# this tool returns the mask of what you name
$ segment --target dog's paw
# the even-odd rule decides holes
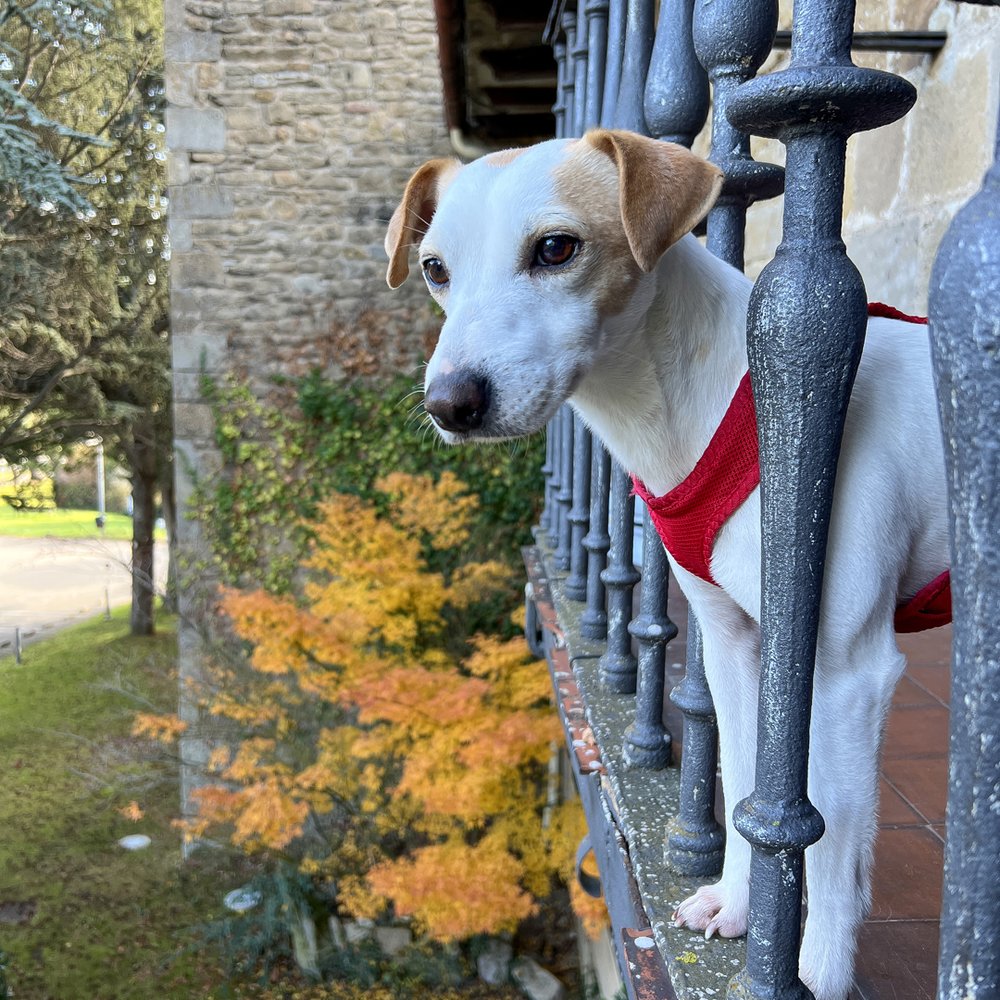
[[[799,969],[799,976],[804,985],[808,987],[816,1000],[849,1000],[848,996],[853,980],[852,972],[843,969],[822,971],[816,972],[809,966],[802,962]]]
[[[703,932],[707,940],[716,935],[727,938],[740,937],[747,932],[748,892],[745,886],[737,889],[718,884],[703,886],[678,906],[673,915],[675,926]]]

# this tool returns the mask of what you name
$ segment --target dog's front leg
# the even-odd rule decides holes
[[[878,765],[882,727],[895,685],[906,664],[888,624],[876,635],[860,637],[835,649],[821,647],[818,653],[810,740],[809,797],[825,819],[826,831],[819,841],[805,852],[808,907],[800,959],[800,976],[818,1000],[846,1000],[852,982],[857,932],[870,907],[871,883],[870,873],[877,825]]]
[[[689,597],[702,626],[706,674],[714,702],[719,732],[727,837],[722,878],[716,883],[703,886],[676,908],[674,919],[677,925],[704,932],[705,936],[737,937],[746,933],[749,898],[750,846],[733,827],[732,815],[735,805],[752,792],[754,780],[760,646],[759,627],[727,596],[714,588],[708,600],[697,600],[692,586]]]

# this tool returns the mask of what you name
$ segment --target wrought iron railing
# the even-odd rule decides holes
[[[907,113],[915,94],[903,79],[852,64],[853,1],[795,0],[790,63],[780,72],[754,77],[774,44],[778,5],[772,0],[662,0],[654,27],[654,0],[560,0],[549,22],[558,68],[557,135],[575,137],[594,125],[622,128],[689,145],[707,120],[710,80],[714,102],[711,158],[725,173],[724,191],[707,219],[708,248],[741,269],[747,206],[785,190],[783,244],[754,287],[748,318],[748,349],[759,424],[763,537],[760,717],[755,789],[727,824],[752,844],[750,925],[745,967],[729,986],[729,996],[781,1000],[812,996],[798,978],[804,850],[822,835],[823,821],[807,797],[808,736],[819,605],[832,494],[843,422],[867,324],[865,290],[840,238],[846,142],[852,133],[891,122]],[[945,903],[942,921],[939,999],[1000,997],[1000,736],[1000,309],[1000,168],[995,164],[981,193],[961,215],[940,250],[931,300],[931,328],[951,478],[955,604],[955,661]],[[579,683],[636,696],[620,746],[623,765],[653,774],[671,762],[671,736],[662,725],[666,645],[678,632],[667,613],[668,562],[644,510],[639,611],[633,618],[635,500],[630,479],[567,405],[549,425],[545,467],[545,497],[529,596],[530,637],[550,659],[580,775],[607,770],[584,735]],[[713,815],[717,735],[696,622],[689,620],[686,673],[670,697],[684,716],[679,799],[665,834],[663,865],[681,876],[709,876],[721,867],[723,834]],[[615,833],[598,851],[623,968],[649,967],[632,869],[650,845],[614,846]],[[751,159],[749,133],[778,138],[787,146],[786,170]],[[583,781],[589,813],[610,807]],[[940,46],[941,38],[924,33],[918,47]],[[570,660],[588,668],[574,676]]]

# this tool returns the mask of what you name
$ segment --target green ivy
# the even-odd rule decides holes
[[[207,533],[217,571],[225,583],[262,585],[277,591],[288,589],[310,538],[305,522],[315,517],[317,504],[334,493],[349,493],[377,503],[384,502],[374,485],[378,478],[394,471],[438,475],[450,469],[480,500],[477,524],[466,558],[492,557],[519,564],[519,546],[530,543],[529,528],[537,518],[545,444],[540,434],[527,441],[486,446],[448,447],[427,424],[411,381],[401,376],[381,382],[337,383],[315,373],[293,384],[293,405],[260,401],[245,383],[231,378],[219,384],[204,378],[202,390],[213,406],[217,443],[225,464],[223,476],[197,481],[191,509]]]

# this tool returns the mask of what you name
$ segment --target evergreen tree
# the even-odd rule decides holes
[[[163,137],[162,10],[155,0],[120,0],[112,6],[101,0],[0,0],[0,456],[14,462],[56,452],[68,443],[96,434],[131,470],[135,503],[133,550],[133,631],[152,632],[152,532],[156,483],[167,480],[170,453],[165,156]]]

